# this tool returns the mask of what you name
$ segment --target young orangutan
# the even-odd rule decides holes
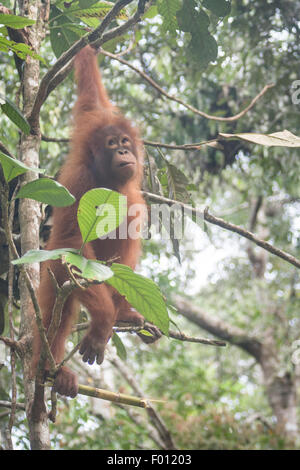
[[[78,98],[74,111],[74,127],[70,153],[60,173],[59,180],[76,198],[76,202],[71,206],[53,209],[53,228],[46,248],[50,250],[60,248],[74,248],[79,249],[82,245],[82,239],[77,220],[77,211],[80,198],[90,189],[103,187],[117,191],[127,196],[127,207],[137,203],[144,205],[144,201],[141,195],[141,186],[143,166],[143,158],[142,145],[137,131],[131,124],[110,101],[102,83],[95,51],[88,45],[75,57],[75,74],[78,86]],[[125,299],[112,288],[105,284],[91,286],[84,290],[77,288],[70,296],[64,306],[60,326],[50,348],[57,364],[63,359],[66,339],[78,314],[80,304],[86,307],[91,317],[90,327],[82,341],[80,349],[84,361],[93,364],[95,360],[99,365],[103,361],[105,347],[112,333],[112,328],[117,320],[143,325],[143,317],[131,308]],[[140,240],[128,237],[124,239],[98,239],[85,245],[83,255],[87,258],[105,261],[113,259],[134,269],[140,256]],[[55,299],[55,291],[47,270],[51,268],[60,286],[68,279],[68,275],[60,260],[43,262],[39,299],[45,327],[49,327]],[[56,377],[54,387],[58,393],[73,397],[77,395],[78,387],[76,375],[66,367],[62,367]],[[39,335],[37,333],[34,356],[37,363],[40,349]],[[128,216],[128,226],[133,218]]]

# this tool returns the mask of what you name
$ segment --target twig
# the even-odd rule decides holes
[[[172,150],[180,150],[191,151],[198,150],[202,147],[207,145],[215,147],[222,148],[216,139],[212,139],[214,140],[201,141],[203,142],[196,143],[176,145],[177,144],[168,144],[160,142],[155,142],[147,140],[143,141],[144,145],[154,147],[171,149]]]
[[[228,344],[225,341],[215,340],[205,338],[193,337],[188,336],[183,333],[176,332],[174,331],[170,331],[168,335],[174,339],[176,339],[185,342],[189,342],[198,343],[215,346],[224,347]]]
[[[57,366],[56,368],[56,372],[68,362],[74,355],[79,349],[81,344],[81,342],[79,342],[66,356]]]
[[[149,408],[149,403],[151,400],[149,399],[131,396],[126,394],[118,393],[111,392],[106,390],[95,388],[83,385],[79,385],[78,392],[80,394],[97,398],[99,398],[113,402],[126,404],[143,408]]]
[[[232,122],[237,120],[246,114],[266,92],[271,88],[275,86],[274,84],[267,84],[260,92],[250,103],[246,108],[237,114],[233,116],[229,117],[225,117],[215,116],[211,115],[199,110],[173,95],[171,95],[164,90],[150,77],[143,71],[134,66],[130,63],[117,55],[114,54],[107,51],[101,50],[102,54],[120,62],[130,68],[137,73],[155,89],[163,96],[172,101],[176,102],[180,104],[191,111],[195,114],[199,115],[207,119],[224,122]]]
[[[174,330],[169,330],[169,337],[176,339],[181,341],[190,342],[222,347],[226,346],[226,342],[218,340],[207,339],[207,338],[192,337],[180,332],[172,331]],[[146,322],[143,326],[120,326],[116,325],[113,329],[116,333],[138,333],[143,330],[151,332],[152,325]],[[89,326],[89,322],[84,322],[86,323],[79,324],[72,330],[73,332],[78,331],[86,330]],[[160,333],[164,334],[163,332]]]
[[[135,14],[127,20],[124,24],[114,28],[108,31],[101,37],[92,44],[93,47],[98,48],[103,44],[123,34],[131,27],[136,25],[140,21],[142,16],[146,10],[151,4],[151,0],[148,2],[145,0],[139,0],[137,10]],[[146,6],[147,2],[148,5]]]
[[[19,265],[20,272],[24,277],[26,285],[30,295],[36,316],[36,321],[45,353],[49,361],[51,367],[55,369],[55,362],[49,347],[48,341],[47,341],[45,329],[43,325],[42,316],[35,292],[25,266]],[[13,238],[9,223],[8,207],[9,201],[9,189],[6,181],[4,181],[1,189],[0,187],[1,200],[3,223],[4,228],[8,244],[12,255],[12,259],[18,259],[19,257]]]
[[[0,143],[0,151],[14,159],[16,158],[11,154],[11,153],[5,146],[2,142],[1,140]]]
[[[11,347],[9,348],[16,350],[19,354],[20,352],[20,345],[18,341],[13,340],[10,338],[2,336],[0,336],[0,341],[2,341],[6,346]]]
[[[9,444],[11,449],[13,449],[13,445],[11,437],[12,429],[14,425],[15,416],[16,412],[17,392],[16,375],[16,352],[14,348],[11,348],[10,355],[11,353],[11,370],[12,392],[11,402],[12,404],[10,416],[7,428],[7,435]],[[12,250],[9,247],[9,259],[8,282],[8,309],[9,325],[10,337],[12,341],[15,341],[14,331],[13,316],[13,287],[14,271],[14,267],[11,263],[13,256]],[[15,196],[19,188],[19,184],[17,184],[15,188],[10,202],[8,222],[10,232],[12,233],[15,211]]]
[[[45,142],[63,143],[69,143],[70,141],[70,139],[68,138],[58,138],[45,136],[43,133],[41,136],[41,140]]]
[[[217,140],[213,139],[213,140],[204,141],[197,143],[177,145],[175,144],[169,144],[160,142],[156,142],[147,140],[143,140],[143,144],[146,146],[171,149],[172,150],[181,150],[190,151],[199,150],[202,146],[206,146],[206,145],[215,147],[220,145]],[[67,138],[58,138],[41,135],[42,141],[48,142],[61,143],[69,143],[71,139]]]
[[[12,403],[8,401],[0,400],[0,407],[10,408],[12,407]],[[25,404],[23,403],[16,403],[15,405],[16,409],[23,410],[25,411]]]
[[[227,345],[224,341],[208,339],[206,338],[192,337],[180,332],[177,332],[173,330],[169,330],[169,337],[185,342],[190,342],[203,344],[223,347]],[[145,330],[151,332],[151,324],[146,322],[143,327],[135,327],[131,326],[125,327],[121,327],[115,326],[114,331],[122,333],[123,332],[133,332],[137,333],[141,331],[141,330]],[[160,333],[164,334],[163,332]]]
[[[56,420],[57,408],[57,397],[56,393],[52,387],[51,392],[51,409],[49,413],[48,414],[49,419],[50,419],[54,424]]]
[[[259,238],[252,233],[241,227],[225,221],[222,219],[214,216],[209,213],[207,208],[203,211],[193,208],[181,202],[169,199],[162,196],[146,192],[142,192],[146,197],[153,201],[157,201],[165,203],[169,205],[177,204],[183,208],[186,214],[195,217],[201,218],[206,221],[210,223],[221,227],[227,230],[234,232],[251,241],[262,248],[288,262],[300,269],[300,260],[289,254],[275,247],[269,243]]]
[[[127,404],[128,405],[135,406],[143,408],[148,408],[151,401],[157,402],[161,402],[162,400],[143,398],[133,396],[121,393],[117,393],[102,389],[84,385],[79,383],[78,388],[78,394],[106,400],[111,402]],[[53,384],[51,379],[46,382],[46,386],[52,386]]]

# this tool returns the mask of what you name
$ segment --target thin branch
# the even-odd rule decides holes
[[[149,408],[151,399],[136,397],[120,393],[117,393],[106,390],[100,389],[79,384],[78,393],[84,395],[99,398],[113,402],[126,404],[128,405],[137,406],[143,408]]]
[[[81,342],[79,342],[66,356],[61,362],[57,365],[56,372],[64,366],[74,355],[79,349],[81,345]]]
[[[125,65],[130,68],[137,73],[146,81],[157,91],[163,96],[172,101],[176,102],[180,104],[194,113],[208,119],[223,122],[232,122],[237,120],[244,116],[269,89],[275,86],[274,84],[267,84],[260,92],[256,97],[252,99],[249,105],[243,110],[237,114],[233,116],[229,117],[225,117],[215,116],[211,115],[199,110],[173,95],[171,95],[164,90],[150,77],[143,71],[134,66],[130,63],[117,55],[101,49],[102,54],[111,58]]]
[[[133,406],[144,408],[148,408],[151,406],[150,403],[151,401],[160,402],[161,400],[137,397],[121,393],[117,393],[107,390],[79,384],[78,387],[78,394],[88,396],[105,400],[116,403],[121,403]],[[46,382],[45,386],[54,386],[51,379]]]
[[[207,345],[224,347],[226,344],[224,341],[208,339],[206,338],[192,337],[185,334],[181,332],[177,332],[169,329],[169,337],[178,340],[185,342],[190,342],[203,344]],[[116,333],[138,333],[143,330],[149,331],[151,333],[152,324],[147,322],[142,326],[120,326],[116,325],[113,329]],[[76,332],[84,330],[88,328],[90,324],[89,321],[81,324],[76,325],[72,331],[72,332]],[[72,352],[72,356],[76,352],[78,345],[77,345]],[[161,331],[160,331],[163,336],[165,334]],[[66,362],[66,360],[63,361]]]
[[[44,99],[44,101],[48,98],[49,94],[61,83],[62,83],[72,70],[73,68],[73,61],[70,61],[67,65],[63,67],[61,71],[57,73],[54,77],[49,83],[48,87],[47,88],[46,95]]]
[[[175,145],[177,144],[168,144],[160,142],[155,142],[147,140],[143,141],[144,145],[154,147],[171,149],[172,150],[180,150],[189,151],[200,150],[202,146],[206,146],[207,145],[212,147],[216,147],[222,149],[223,147],[218,143],[219,142],[215,139],[212,140],[204,141],[197,143],[185,144],[181,144]]]
[[[213,340],[205,338],[193,337],[187,335],[181,332],[177,332],[169,329],[169,337],[180,341],[198,343],[207,345],[218,346],[222,347],[227,346],[225,342],[217,340]],[[133,332],[137,333],[144,330],[151,332],[151,324],[146,322],[143,327],[136,327],[132,326],[124,327],[120,327],[116,326],[114,329],[115,332],[125,333],[126,332],[132,333]],[[164,334],[163,332],[160,333]]]
[[[206,339],[208,338],[191,337],[180,332],[170,331],[168,335],[174,339],[176,339],[185,342],[199,343],[202,344],[214,346],[224,347],[227,345],[226,342],[218,340]]]
[[[166,148],[172,150],[177,150],[192,151],[201,149],[201,147],[207,145],[215,148],[216,147],[221,149],[223,148],[216,139],[212,139],[214,140],[209,140],[196,143],[178,145],[174,144],[169,144],[160,142],[156,142],[147,140],[143,140],[143,145],[148,146],[162,148]],[[69,143],[71,139],[67,138],[58,138],[42,135],[41,137],[42,141],[48,142],[61,143]]]
[[[10,408],[12,407],[12,403],[8,401],[0,400],[0,407]],[[18,409],[26,411],[25,410],[25,404],[23,403],[17,403],[15,405],[17,410]]]
[[[1,340],[4,344],[12,349],[16,350],[19,353],[21,353],[20,346],[19,342],[11,339],[12,338],[1,336],[0,337],[0,342]]]
[[[61,138],[49,137],[42,134],[41,136],[41,140],[45,142],[63,143],[69,143],[70,141],[70,139],[68,138]]]
[[[300,260],[289,254],[275,247],[269,243],[264,240],[260,239],[252,233],[241,227],[225,221],[222,219],[214,216],[210,214],[207,208],[203,211],[193,208],[181,202],[169,199],[162,196],[146,192],[142,192],[146,197],[155,202],[162,202],[171,205],[176,204],[180,206],[184,209],[186,215],[190,215],[192,217],[197,217],[206,221],[210,223],[221,227],[225,229],[238,234],[254,243],[267,251],[288,262],[300,269]]]
[[[8,442],[10,444],[10,448],[13,449],[13,445],[11,437],[12,429],[13,429],[16,411],[17,394],[16,371],[16,352],[12,347],[10,352],[11,356],[11,380],[12,384],[11,401],[12,404],[10,416],[7,428],[7,432]],[[14,267],[11,263],[13,256],[13,254],[10,247],[9,250],[9,259],[8,282],[8,305],[7,307],[8,311],[9,325],[10,337],[12,341],[15,341],[13,318],[13,289],[14,271]],[[19,188],[19,184],[17,184],[15,188],[10,202],[8,222],[9,226],[10,233],[12,234],[15,211],[15,196]]]
[[[36,316],[36,321],[40,335],[43,346],[51,367],[55,369],[55,362],[49,347],[48,341],[47,341],[45,329],[43,325],[42,316],[38,301],[33,287],[30,278],[26,269],[24,265],[19,265],[20,272],[24,277],[27,289],[28,289]],[[3,224],[12,259],[18,259],[19,255],[15,245],[10,227],[9,220],[8,212],[9,198],[9,189],[6,181],[4,181],[1,189],[0,187],[1,198],[2,212]]]
[[[1,140],[0,142],[0,151],[14,159],[15,159],[15,158],[7,148],[2,142]]]

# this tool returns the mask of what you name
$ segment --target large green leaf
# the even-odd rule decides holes
[[[217,16],[220,17],[224,17],[229,14],[231,7],[231,1],[225,0],[203,0],[202,5],[213,13]]]
[[[163,29],[170,32],[170,33],[175,35],[178,28],[176,13],[180,8],[181,4],[180,0],[158,0],[157,6],[158,12],[163,18]]]
[[[163,168],[158,171],[158,177],[163,188],[165,196],[173,200],[174,200],[186,203],[191,203],[191,198],[187,188],[188,188],[189,184],[188,180],[184,173],[180,169],[174,165],[167,162],[167,167]]]
[[[30,56],[37,60],[38,60],[46,64],[46,61],[39,55],[34,52],[27,44],[19,43],[9,40],[3,37],[0,37],[0,51],[6,52],[10,52],[11,51],[14,53],[23,60],[26,60],[27,56]]]
[[[87,5],[82,7],[83,3],[80,1],[78,5],[76,1],[73,3],[71,8],[67,11],[68,15],[78,18],[90,27],[95,28],[99,25],[99,23],[113,7],[115,3],[103,1],[99,1],[91,5]],[[122,9],[119,13],[116,18],[127,20],[128,16],[125,9]]]
[[[123,360],[125,361],[127,358],[127,354],[126,349],[121,339],[117,333],[115,332],[113,332],[112,338],[112,342],[116,348],[118,356]]]
[[[39,263],[48,260],[55,260],[71,252],[75,253],[79,251],[71,248],[60,248],[62,249],[48,250],[30,250],[21,257],[11,262],[16,265],[27,263],[29,264],[37,262]]]
[[[78,222],[82,237],[84,243],[94,240],[114,231],[122,222],[126,216],[127,212],[127,200],[125,196],[114,191],[104,188],[95,188],[84,194],[80,200],[78,210]]]
[[[65,256],[65,261],[79,269],[78,273],[82,277],[92,280],[96,280],[102,282],[108,279],[114,275],[111,269],[100,261],[88,259],[76,253],[69,252]]]
[[[157,285],[151,280],[132,271],[130,267],[120,264],[115,263],[110,267],[115,275],[105,282],[112,286],[123,296],[124,296],[131,305],[133,307],[150,322],[156,325],[164,334],[168,335],[169,325],[169,321],[168,312],[162,295]]]
[[[57,207],[63,207],[71,205],[76,201],[75,197],[63,186],[59,183],[55,181],[48,178],[42,178],[28,183],[21,188],[17,194],[15,198],[28,198],[36,200],[41,202],[47,204]]]
[[[31,168],[27,166],[18,160],[10,157],[0,152],[0,163],[2,166],[3,171],[5,179],[8,182],[15,178],[16,177],[28,171],[32,171],[42,173],[46,170],[41,169]]]
[[[115,4],[111,2],[86,0],[81,0],[77,1],[74,1],[69,4],[66,2],[61,2],[55,6],[51,6],[50,24],[51,28],[50,33],[51,44],[55,46],[55,54],[59,53],[61,48],[65,48],[67,43],[73,40],[73,37],[71,33],[71,24],[76,25],[78,29],[72,31],[81,35],[86,33],[85,27],[79,26],[80,21],[92,28],[96,28],[101,20],[102,20]],[[122,9],[117,16],[118,19],[127,19],[128,17],[125,9]],[[61,39],[62,44],[59,43]]]
[[[195,0],[185,0],[181,9],[176,13],[179,27],[180,30],[191,34],[191,39],[188,46],[188,53],[195,61],[197,59],[199,70],[205,69],[209,63],[216,60],[218,53],[218,49],[217,44],[214,38],[211,34],[208,29],[210,22],[208,15],[203,10],[199,9]]]
[[[0,25],[4,25],[8,27],[10,27],[14,29],[21,29],[27,26],[29,26],[35,24],[35,20],[30,19],[26,17],[23,17],[10,14],[0,14]]]
[[[15,124],[27,135],[29,134],[30,130],[30,126],[28,122],[16,105],[6,97],[2,96],[0,96],[1,100],[1,108],[4,113],[8,116],[11,121]]]
[[[61,54],[70,48],[70,46],[78,40],[83,35],[87,33],[82,26],[73,22],[71,18],[60,9],[53,5],[51,8],[50,19],[50,40],[53,51],[56,57],[60,57]]]

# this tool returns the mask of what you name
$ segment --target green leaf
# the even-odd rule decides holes
[[[191,34],[191,39],[188,48],[188,53],[192,59],[197,61],[200,70],[204,70],[209,63],[216,60],[218,53],[218,49],[217,44],[214,38],[210,33],[208,29],[210,22],[208,15],[202,10],[196,9],[197,5],[195,0],[185,0],[182,8],[177,13],[179,29],[183,31]]]
[[[15,198],[28,198],[36,200],[41,202],[47,204],[57,207],[63,207],[71,205],[76,201],[75,197],[63,186],[59,183],[55,181],[48,178],[42,178],[28,183],[22,187],[17,194]]]
[[[200,31],[207,30],[210,24],[209,16],[202,10],[196,10],[196,5],[195,0],[184,0],[183,6],[177,13],[178,24],[181,31],[193,33],[197,35]]]
[[[159,288],[152,280],[148,279],[143,276],[133,272],[132,269],[124,265],[115,263],[110,267],[115,275],[105,282],[115,288],[121,295],[125,297],[132,307],[134,308],[150,322],[156,325],[164,334],[168,335],[169,323],[169,319],[167,309],[163,298]]]
[[[125,218],[127,213],[127,198],[123,195],[114,191],[104,188],[95,188],[84,194],[80,200],[77,214],[79,227],[82,235],[83,242],[86,243],[106,235],[114,231],[122,222]]]
[[[218,46],[216,41],[212,35],[207,31],[199,32],[196,34],[192,34],[192,38],[188,46],[188,52],[193,60],[197,60],[198,64],[199,70],[204,70],[208,66],[210,62],[214,62],[217,58],[218,54]]]
[[[151,19],[155,17],[158,14],[157,5],[152,5],[144,14],[142,18],[145,19]]]
[[[0,152],[0,163],[1,163],[5,179],[8,182],[20,175],[27,172],[28,171],[32,171],[42,173],[46,170],[41,169],[31,168],[27,166],[18,160],[10,157]]]
[[[49,260],[54,260],[58,259],[63,256],[68,254],[70,252],[77,253],[75,252],[79,251],[71,248],[61,248],[63,249],[47,250],[30,250],[26,253],[20,258],[13,261],[12,260],[12,264],[16,265],[28,263],[30,264],[33,263],[38,262],[38,263]]]
[[[89,18],[96,18],[99,20],[103,19],[106,15],[112,8],[115,3],[102,1],[86,8],[79,8],[75,6],[68,10],[68,14],[78,17],[84,21]],[[121,19],[127,20],[128,16],[125,9],[121,9],[116,18]]]
[[[163,25],[162,25],[164,30],[169,32],[174,35],[176,34],[176,29],[178,29],[178,24],[177,20],[176,13],[181,7],[181,0],[158,0],[157,6],[158,12],[163,18]]]
[[[54,53],[57,58],[64,52],[83,35],[86,33],[79,25],[75,25],[73,23],[72,19],[55,6],[51,6],[50,19],[50,40],[52,48]],[[77,30],[73,27],[77,26]]]
[[[5,98],[2,94],[1,97],[1,102],[4,103],[0,105],[2,110],[12,122],[18,126],[26,135],[28,135],[30,131],[30,126],[28,122],[16,105],[6,97]]]
[[[153,337],[153,334],[152,334],[148,331],[144,329],[143,329],[139,331],[139,334],[141,334],[145,336],[152,337]]]
[[[96,280],[102,282],[108,279],[114,275],[111,269],[100,261],[88,259],[76,253],[69,253],[65,254],[65,261],[72,265],[77,267],[81,271],[77,273],[82,277],[87,279]]]
[[[94,4],[98,2],[98,0],[79,0],[79,4],[80,8],[88,8],[92,6]]]
[[[19,43],[9,40],[3,37],[0,37],[0,50],[6,52],[12,51],[13,52],[19,57],[24,60],[25,60],[28,55],[46,64],[46,61],[40,56],[33,51],[27,44]]]
[[[202,5],[209,10],[214,14],[219,17],[224,17],[229,14],[229,13],[231,9],[231,1],[225,0],[203,0]]]
[[[112,342],[116,348],[118,356],[123,360],[126,361],[127,357],[127,354],[126,349],[119,335],[115,332],[114,332],[112,336]]]
[[[31,19],[24,17],[8,14],[0,14],[0,24],[3,25],[10,27],[14,29],[21,29],[27,26],[29,26],[35,24],[35,21]]]
[[[166,166],[165,168],[158,171],[158,177],[164,190],[164,193],[168,198],[185,203],[191,203],[191,198],[187,188],[188,188],[189,182],[187,178],[183,172],[179,168],[165,160]]]

